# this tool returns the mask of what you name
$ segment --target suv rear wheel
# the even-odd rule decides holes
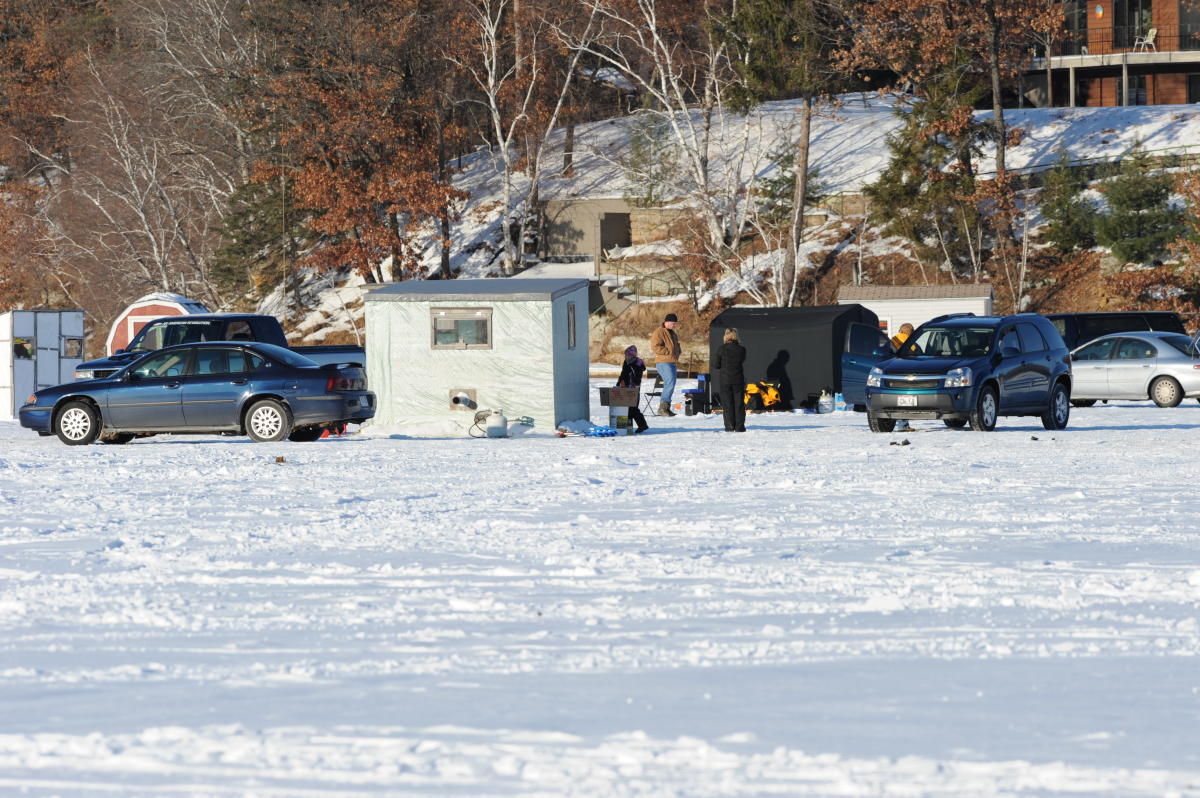
[[[1051,392],[1049,406],[1041,417],[1044,428],[1048,430],[1060,430],[1066,428],[1069,418],[1071,405],[1068,392],[1065,386],[1061,382],[1055,384]]]
[[[970,415],[970,424],[972,429],[978,431],[991,431],[995,429],[998,412],[998,400],[995,388],[990,385],[986,385],[980,391],[975,408]]]

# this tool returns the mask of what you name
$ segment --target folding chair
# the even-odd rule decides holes
[[[657,411],[655,405],[660,401],[663,387],[663,381],[660,374],[658,375],[651,390],[642,393],[643,399],[643,413],[649,413],[653,416]]]

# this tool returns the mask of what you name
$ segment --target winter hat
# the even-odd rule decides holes
[[[669,313],[664,317],[664,322],[678,322],[677,316],[673,313]]]
[[[631,345],[624,350],[624,354],[626,358],[633,357],[637,357],[637,348],[635,345]]]

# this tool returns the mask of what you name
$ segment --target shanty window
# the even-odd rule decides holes
[[[69,359],[80,359],[83,355],[83,338],[68,337],[63,339],[62,344],[63,349],[62,356]]]
[[[492,349],[492,308],[444,308],[431,310],[432,332],[432,349]]]
[[[567,348],[572,350],[576,348],[576,314],[575,310],[576,306],[573,302],[567,304]]]
[[[34,338],[16,338],[13,343],[13,353],[14,359],[34,359],[36,351],[36,346]]]

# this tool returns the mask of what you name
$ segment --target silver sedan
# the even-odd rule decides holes
[[[1175,407],[1186,397],[1200,397],[1200,359],[1197,348],[1198,341],[1177,333],[1152,331],[1117,333],[1098,338],[1076,349],[1072,354],[1072,402],[1078,406],[1088,406],[1099,400],[1117,399],[1152,400],[1160,407]]]

